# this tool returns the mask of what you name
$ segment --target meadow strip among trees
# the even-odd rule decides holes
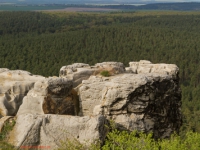
[[[200,61],[200,13],[196,12],[153,12],[125,12],[97,13],[77,13],[55,12],[0,12],[0,67],[3,68],[27,70],[34,74],[38,74],[46,76],[58,75],[59,70],[62,66],[71,64],[77,62],[87,63],[92,65],[98,62],[109,61],[118,61],[123,63],[127,66],[129,61],[149,60],[154,63],[168,63],[177,64],[180,69],[180,74],[182,93],[182,105],[183,119],[182,134],[190,130],[200,133]]]

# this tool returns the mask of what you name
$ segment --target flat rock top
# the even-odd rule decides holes
[[[179,71],[179,68],[174,64],[167,64],[161,63],[157,64],[153,64],[149,61],[146,60],[142,60],[138,62],[129,62],[130,67],[127,68],[127,70],[131,70],[130,69],[134,72],[133,73],[141,74],[142,73],[155,73],[162,74],[173,75],[171,76],[176,77]]]
[[[126,71],[124,64],[120,62],[107,62],[97,63],[93,66],[88,65],[90,64],[79,63],[75,63],[71,65],[65,66],[64,66],[60,69],[61,75],[63,74],[62,72],[66,70],[66,74],[71,74],[74,72],[80,72],[84,70],[100,69],[105,70],[117,72],[113,74],[122,74],[126,72],[137,74],[155,73],[162,74],[170,75],[176,78],[177,75],[179,71],[179,68],[174,64],[163,64],[165,63],[154,64],[151,62],[147,60],[141,60],[138,62],[129,62],[129,67],[126,67]]]
[[[5,80],[8,81],[35,81],[40,80],[45,78],[45,77],[38,75],[32,75],[30,72],[21,70],[11,70],[4,68],[0,68],[0,82],[4,82]]]
[[[111,86],[116,87],[123,84],[129,85],[128,84],[134,85],[138,87],[138,86],[146,84],[148,82],[157,81],[161,81],[166,79],[168,80],[172,79],[172,76],[170,75],[155,73],[149,73],[145,74],[141,73],[142,74],[137,74],[123,73],[125,74],[120,74],[108,77],[96,76],[92,76],[87,80],[83,80],[82,83],[84,84],[88,84],[98,82],[106,82],[106,86]]]

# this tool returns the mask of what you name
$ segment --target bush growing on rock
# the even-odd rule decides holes
[[[13,150],[14,148],[14,146],[13,146],[8,143],[7,142],[7,138],[9,133],[13,128],[16,122],[14,121],[16,120],[10,119],[3,125],[3,126],[0,132],[0,149],[5,150],[3,149],[8,150]]]
[[[105,70],[100,73],[100,74],[105,77],[109,77],[110,75],[109,71]]]

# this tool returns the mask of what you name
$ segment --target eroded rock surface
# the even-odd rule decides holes
[[[0,93],[0,102],[1,114],[10,115],[15,115],[20,105],[17,115],[16,125],[10,134],[9,142],[15,146],[19,147],[28,146],[47,146],[54,149],[60,146],[62,140],[75,138],[82,143],[89,144],[96,140],[104,140],[107,131],[105,127],[108,123],[108,120],[113,120],[119,129],[128,131],[137,130],[147,132],[153,132],[154,138],[165,138],[170,136],[174,131],[178,132],[182,122],[181,111],[181,93],[178,74],[179,70],[177,66],[173,64],[153,64],[149,61],[143,60],[139,62],[129,62],[130,66],[125,69],[123,63],[113,62],[107,62],[99,63],[93,66],[89,66],[88,64],[78,63],[62,67],[60,71],[60,77],[46,78],[39,76],[34,76],[25,71],[11,71],[7,69],[0,69]],[[105,70],[110,73],[110,77],[104,77],[100,72]]]
[[[105,137],[108,129],[104,126],[108,123],[104,116],[98,116],[94,117],[88,116],[80,117],[76,116],[60,115],[38,115],[28,114],[18,115],[14,128],[10,134],[9,143],[10,143],[19,148],[22,147],[35,146],[36,147],[42,146],[47,147],[52,150],[62,146],[62,142],[70,139],[71,140],[76,139],[82,143],[88,144],[88,145],[99,139],[103,141]]]
[[[22,99],[27,95],[28,91],[32,89],[34,85],[35,82],[41,80],[45,77],[34,75],[26,71],[18,70],[10,70],[5,68],[1,68],[0,71],[0,115],[3,116],[14,116],[17,112],[19,108],[19,107],[22,103]]]
[[[138,62],[131,62],[129,63],[130,67],[128,67],[125,69],[129,72],[135,73],[138,74],[144,73],[142,74],[149,73],[156,73],[161,74],[170,75],[174,78],[177,78],[178,73],[179,69],[175,64],[153,64],[149,61],[145,60],[142,60]]]
[[[79,112],[77,112],[78,108],[75,106],[78,106],[78,99],[76,98],[77,94],[76,93],[72,88],[72,84],[73,84],[72,80],[66,78],[50,77],[52,78],[47,78],[43,80],[36,82],[33,89],[28,92],[27,96],[23,98],[23,103],[20,107],[18,112],[17,115],[28,113],[35,114],[62,114],[75,115]]]
[[[91,75],[97,75],[101,73],[103,71],[107,71],[112,75],[123,73],[125,72],[125,68],[123,64],[124,63],[116,62],[104,62],[102,63],[98,63],[94,65],[96,66],[89,66],[89,64],[79,63],[75,63],[71,65],[65,66],[63,66],[60,70],[59,76],[62,77],[66,77],[73,80],[73,86],[74,88],[81,84],[83,80],[87,80]]]
[[[179,86],[178,69],[177,65],[171,65],[163,64],[162,63],[160,67],[157,63],[154,68],[154,65],[147,61],[143,61],[142,65],[143,64],[147,65],[147,70],[151,64],[151,71],[135,71],[139,74],[127,73],[129,74],[122,74],[105,78],[105,77],[92,76],[87,80],[83,81],[79,89],[80,101],[80,109],[81,107],[80,115],[97,115],[101,114],[107,117],[107,119],[111,119],[115,121],[120,129],[125,130],[138,130],[148,132],[153,132],[155,138],[165,138],[170,136],[174,131],[178,132],[182,122],[181,113],[181,91]],[[159,70],[158,72],[155,68],[159,69],[160,68],[166,71]],[[145,70],[144,65],[143,68]]]
[[[62,77],[67,77],[69,79],[73,80],[73,87],[75,87],[79,85],[80,83],[81,85],[82,80],[87,80],[95,71],[95,69],[92,69],[88,64],[80,63],[74,63],[74,64],[66,66],[63,66],[60,70],[59,76]]]
[[[117,62],[102,62],[104,63],[99,63],[95,64],[95,69],[96,67],[99,72],[104,70],[108,71],[111,75],[120,74],[125,72],[125,67],[123,63]]]

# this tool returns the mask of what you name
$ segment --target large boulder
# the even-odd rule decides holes
[[[153,64],[149,61],[145,60],[141,60],[138,62],[129,62],[130,67],[128,67],[125,69],[129,72],[132,71],[132,73],[140,74],[143,73],[154,73],[170,75],[175,78],[179,77],[178,76],[179,68],[174,64],[167,64],[161,63],[163,64]]]
[[[80,63],[74,63],[74,64],[66,66],[63,66],[60,70],[59,76],[62,77],[67,77],[69,79],[73,80],[73,87],[77,87],[80,83],[81,85],[82,80],[85,80],[89,78],[95,71],[95,69],[92,69],[88,64]]]
[[[79,109],[75,106],[78,106],[78,98],[76,98],[77,94],[75,92],[72,88],[73,84],[72,80],[65,78],[52,77],[36,82],[33,89],[28,92],[27,96],[25,96],[23,100],[23,104],[21,105],[17,114],[18,115],[27,113],[38,114],[61,114],[76,115],[78,110]]]
[[[26,149],[28,148],[34,148],[43,147],[52,150],[62,146],[62,142],[69,140],[73,141],[75,139],[79,141],[80,143],[88,145],[95,142],[95,141],[99,140],[103,141],[105,137],[108,129],[104,126],[108,123],[107,122],[104,116],[94,116],[96,117],[88,116],[80,117],[76,116],[60,115],[54,115],[50,114],[44,115],[22,114],[17,117],[16,123],[13,129],[9,135],[9,143],[10,143],[18,148]]]
[[[16,115],[17,111],[18,111],[19,107],[22,103],[22,99],[27,95],[28,91],[32,89],[34,85],[35,82],[44,79],[44,77],[35,75],[33,75],[29,72],[20,70],[9,70],[5,68],[1,68],[0,71],[0,116],[12,116]]]
[[[182,122],[181,113],[181,91],[179,85],[178,72],[177,65],[176,67],[172,67],[172,70],[168,70],[169,73],[151,73],[131,74],[124,74],[108,77],[102,77],[92,76],[87,80],[83,81],[79,89],[80,103],[80,115],[97,115],[101,114],[106,116],[108,120],[109,119],[114,120],[117,125],[119,129],[126,130],[138,130],[146,132],[153,132],[155,138],[165,138],[170,136],[174,131],[178,132]],[[177,68],[174,72],[173,68]]]

